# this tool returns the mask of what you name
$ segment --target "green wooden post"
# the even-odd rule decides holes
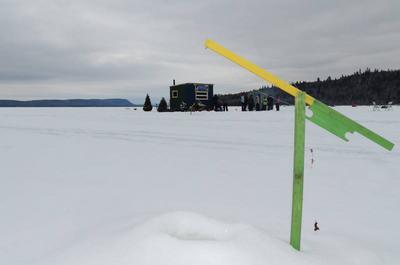
[[[305,92],[300,92],[295,99],[295,128],[294,151],[293,183],[292,206],[292,213],[291,230],[290,243],[296,250],[300,250],[300,249],[302,218],[303,191],[304,171],[304,159],[305,137]]]

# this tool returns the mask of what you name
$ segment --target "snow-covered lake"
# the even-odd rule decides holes
[[[1,163],[0,202],[0,264],[9,265],[52,264],[141,265],[210,265],[297,264],[400,264],[399,240],[400,236],[400,108],[396,107],[391,111],[372,111],[371,107],[337,107],[338,110],[397,144],[392,153],[357,135],[350,136],[350,142],[345,142],[307,121],[302,252],[293,251],[288,242],[290,230],[293,145],[293,107],[285,107],[279,112],[242,112],[233,110],[223,113],[146,113],[127,108],[0,108],[0,159]],[[319,223],[321,231],[313,232],[314,221]],[[311,164],[310,148],[315,162]]]

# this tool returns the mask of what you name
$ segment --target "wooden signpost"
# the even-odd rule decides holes
[[[305,120],[307,119],[342,139],[348,141],[344,134],[357,132],[367,138],[381,146],[389,151],[393,149],[394,145],[393,143],[340,113],[314,98],[285,81],[248,60],[238,55],[212,40],[207,40],[205,46],[258,76],[289,94],[295,97],[295,123],[293,181],[292,208],[292,217],[291,226],[290,243],[295,249],[300,250],[301,234],[303,197],[304,167],[305,126]],[[305,115],[305,108],[307,104],[314,114],[310,117]]]

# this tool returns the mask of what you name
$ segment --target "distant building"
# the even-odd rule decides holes
[[[191,106],[195,103],[199,103],[204,104],[208,108],[212,108],[213,88],[213,84],[195,83],[186,83],[170,86],[170,109],[173,111],[179,111],[183,109],[186,109]]]

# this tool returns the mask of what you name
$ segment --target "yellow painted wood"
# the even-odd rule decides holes
[[[253,63],[245,58],[238,55],[214,41],[210,39],[208,39],[205,44],[206,47],[225,57],[235,63],[255,74],[266,81],[278,87],[294,97],[295,97],[302,91],[283,80],[271,73]],[[315,99],[311,96],[306,94],[305,102],[309,105],[313,104]]]

